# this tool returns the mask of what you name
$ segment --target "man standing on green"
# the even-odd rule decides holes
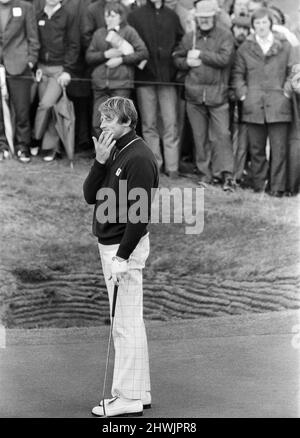
[[[115,351],[115,358],[112,388],[112,399],[101,401],[99,405],[93,408],[92,413],[97,416],[101,416],[142,415],[143,408],[150,407],[151,403],[149,365],[147,340],[143,317],[143,300],[142,271],[149,253],[149,234],[147,230],[147,221],[133,221],[128,211],[134,202],[128,195],[132,190],[140,189],[147,194],[147,205],[144,206],[150,220],[151,208],[151,190],[158,187],[158,168],[153,154],[144,141],[136,135],[137,112],[131,100],[123,97],[111,97],[100,106],[102,132],[98,140],[93,137],[97,157],[83,186],[85,200],[90,204],[95,204],[93,231],[98,239],[99,251],[111,309],[112,305],[114,285],[119,284],[113,330],[113,336]],[[104,216],[102,206],[107,201],[102,189],[115,193],[115,205],[110,205],[114,213]],[[119,203],[119,191],[126,187],[127,198]]]

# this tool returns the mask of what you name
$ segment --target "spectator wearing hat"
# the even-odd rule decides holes
[[[238,49],[241,44],[245,41],[247,37],[250,33],[251,25],[251,21],[249,17],[247,16],[239,15],[235,17],[234,17],[232,21],[232,32],[234,37],[234,41],[236,49]]]
[[[191,32],[185,35],[174,53],[175,63],[180,70],[186,71],[185,84],[185,98],[187,102],[187,112],[193,133],[195,148],[195,159],[197,168],[200,175],[200,184],[211,183],[213,175],[212,169],[218,169],[223,183],[223,190],[233,190],[234,186],[233,179],[233,154],[229,128],[228,86],[231,62],[234,52],[234,40],[230,31],[216,26],[216,10],[210,1],[203,0],[196,4],[195,14],[197,27],[195,32]]]
[[[242,121],[242,103],[236,97],[233,89],[230,87],[230,125],[232,138],[234,159],[234,177],[236,182],[239,183],[242,181],[246,163],[248,148],[248,133],[247,124]],[[249,17],[237,15],[233,18],[232,25],[232,31],[236,50],[238,50],[239,46],[244,42],[250,33],[250,29],[251,25]]]
[[[177,114],[178,110],[178,99],[177,90],[172,83],[175,79],[176,71],[172,58],[172,53],[184,34],[178,15],[164,4],[164,0],[147,0],[145,5],[137,8],[128,15],[128,23],[135,28],[142,39],[145,43],[149,53],[149,60],[143,69],[136,69],[136,89],[137,101],[141,119],[141,126],[144,139],[155,155],[160,170],[164,169],[165,173],[171,178],[176,178],[178,174],[179,160],[179,139]],[[161,129],[158,124],[159,119],[160,115]],[[162,143],[163,155],[160,147]]]
[[[272,13],[267,8],[262,8],[253,13],[250,21],[254,31],[240,47],[237,52],[233,73],[233,82],[237,97],[243,102],[242,120],[248,124],[249,141],[251,160],[251,169],[254,191],[263,191],[267,187],[271,195],[281,197],[286,189],[287,142],[289,129],[292,118],[292,107],[290,98],[284,89],[289,73],[294,63],[294,50],[285,37],[272,31],[273,17]],[[268,135],[270,143],[270,159],[269,164],[266,158],[266,142]]]

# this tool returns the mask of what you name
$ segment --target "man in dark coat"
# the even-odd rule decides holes
[[[89,42],[86,32],[86,26],[87,8],[90,4],[90,0],[62,0],[61,2],[64,6],[74,17],[76,21],[76,27],[80,36],[79,41],[79,54],[76,61],[72,67],[72,79],[66,89],[68,96],[72,101],[74,105],[75,115],[75,150],[79,151],[90,148],[92,145],[90,141],[91,133],[92,105],[92,94],[90,80],[90,74],[89,69],[85,61],[85,52],[88,46]],[[33,0],[37,14],[45,8],[45,0]]]
[[[164,5],[164,0],[147,0],[146,4],[132,11],[128,17],[128,23],[135,28],[146,45],[149,52],[149,60],[143,69],[137,67],[135,77],[137,98],[141,119],[143,136],[146,142],[153,152],[161,170],[163,165],[163,159],[160,148],[160,136],[157,125],[158,121],[158,107],[160,112],[162,127],[162,140],[164,159],[164,170],[171,178],[177,176],[179,160],[179,138],[177,124],[177,114],[178,104],[176,87],[171,84],[175,79],[176,70],[172,58],[172,52],[183,36],[183,31],[179,18],[176,13]]]
[[[88,47],[92,39],[93,35],[96,30],[100,28],[105,27],[104,12],[105,5],[107,0],[97,0],[87,5],[86,13],[84,20],[84,30],[85,46]]]
[[[158,188],[159,178],[157,166],[154,156],[143,140],[136,135],[135,128],[137,121],[137,113],[131,100],[121,97],[111,97],[100,105],[102,134],[97,139],[93,137],[96,153],[96,158],[83,186],[85,200],[90,204],[95,204],[93,224],[93,231],[98,240],[99,251],[110,303],[110,309],[112,309],[114,285],[118,283],[119,287],[115,310],[115,318],[112,332],[115,350],[115,360],[111,394],[113,398],[102,400],[91,412],[97,416],[140,416],[146,407],[151,407],[150,378],[147,340],[143,317],[143,295],[142,274],[149,251],[149,234],[146,223],[150,220],[153,189]],[[135,206],[137,197],[142,201],[137,211]]]
[[[243,179],[243,176],[247,159],[248,149],[248,131],[247,124],[242,121],[242,102],[237,100],[233,89],[230,86],[230,128],[232,137],[234,160],[234,178],[237,183],[241,183]],[[250,18],[246,16],[236,16],[232,21],[232,31],[234,38],[236,51],[246,39],[250,33],[251,24],[250,22]]]
[[[253,178],[253,190],[262,191],[267,187],[271,195],[282,196],[286,189],[287,144],[289,127],[292,119],[292,109],[290,97],[283,91],[294,60],[294,52],[292,47],[285,37],[272,31],[273,18],[271,12],[265,8],[261,8],[252,14],[251,21],[254,32],[241,46],[238,50],[233,72],[233,82],[237,97],[243,102],[242,120],[247,123],[248,127],[251,162],[251,170]],[[270,141],[270,159],[268,164],[265,151],[267,136]]]
[[[58,0],[45,0],[45,7],[37,12],[36,18],[38,26],[38,31],[41,45],[38,58],[38,66],[42,73],[42,77],[39,83],[39,103],[35,117],[34,128],[34,137],[37,142],[41,141],[41,147],[44,161],[49,162],[54,160],[58,151],[60,142],[59,136],[55,127],[55,121],[51,109],[61,96],[63,90],[70,82],[78,58],[80,46],[79,40],[78,23],[75,15],[64,2],[63,4]]]
[[[15,149],[18,159],[22,162],[27,164],[30,160],[29,147],[31,139],[30,112],[30,94],[32,82],[32,75],[31,71],[36,64],[40,45],[38,39],[37,25],[35,19],[34,7],[30,3],[20,0],[0,0],[0,64],[4,64],[7,76],[7,85],[11,104],[15,114]],[[3,121],[1,116],[0,121],[0,148],[2,152],[0,157],[5,157],[6,146]]]

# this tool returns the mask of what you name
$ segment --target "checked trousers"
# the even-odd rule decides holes
[[[148,347],[145,327],[143,319],[143,293],[142,270],[148,257],[150,248],[149,241],[149,235],[145,234],[140,240],[130,257],[128,262],[129,268],[124,279],[119,286],[116,304],[113,331],[113,336],[115,355],[113,378],[111,394],[113,396],[119,396],[130,399],[141,399],[145,397],[145,392],[150,392],[150,381]],[[116,255],[119,245],[104,245],[98,244],[102,267],[107,289],[111,311],[112,307],[113,293],[114,286],[113,281],[109,279],[110,275],[110,266],[112,261],[112,257]]]

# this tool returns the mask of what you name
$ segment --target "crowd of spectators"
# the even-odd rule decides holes
[[[39,153],[46,163],[55,160],[60,152],[61,144],[54,122],[52,110],[65,89],[75,108],[75,152],[92,148],[92,135],[100,136],[100,115],[98,108],[107,97],[119,95],[132,98],[136,102],[140,117],[138,130],[154,153],[160,170],[173,179],[179,176],[182,161],[191,160],[200,185],[221,184],[225,191],[233,191],[237,185],[251,186],[255,192],[265,191],[276,197],[298,194],[300,185],[300,8],[298,19],[293,21],[269,0],[54,0],[0,0],[0,64],[4,65],[10,106],[14,122],[14,142],[17,159],[26,164]],[[9,157],[9,147],[5,131],[4,108],[0,103],[0,162]],[[6,97],[3,85],[1,90],[2,104]]]

